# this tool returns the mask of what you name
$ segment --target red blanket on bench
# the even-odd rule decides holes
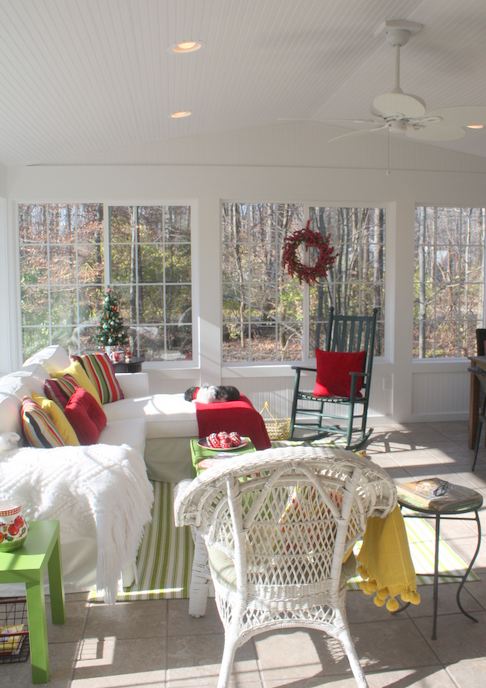
[[[207,404],[196,402],[196,412],[200,439],[214,432],[224,431],[229,432],[236,431],[242,436],[250,437],[257,450],[269,448],[271,444],[263,418],[256,410],[248,398],[242,395],[238,401],[216,402]]]

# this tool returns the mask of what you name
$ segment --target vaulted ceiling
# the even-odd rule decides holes
[[[486,1],[480,0],[253,0],[0,0],[0,162],[7,165],[108,163],[120,160],[120,151],[159,146],[170,140],[269,124],[289,119],[322,121],[334,118],[368,118],[372,97],[392,89],[394,74],[393,52],[379,28],[385,20],[399,18],[423,23],[424,28],[402,50],[402,88],[425,99],[428,109],[463,105],[486,106]],[[468,132],[460,141],[435,144],[486,157],[486,129]],[[178,41],[201,40],[201,51],[176,56],[168,49]],[[193,116],[173,121],[171,111],[190,110]],[[141,161],[127,155],[126,163]]]

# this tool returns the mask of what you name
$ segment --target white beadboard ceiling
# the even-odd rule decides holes
[[[461,105],[486,105],[486,0],[223,0],[0,0],[0,163],[7,165],[50,164],[79,164],[120,161],[120,151],[146,150],[147,145],[162,146],[164,141],[268,124],[285,119],[367,118],[372,97],[391,89],[393,82],[394,54],[376,29],[387,19],[409,19],[426,25],[402,50],[402,88],[425,99],[428,109]],[[470,132],[461,141],[439,145],[486,157],[486,131]],[[167,48],[179,40],[198,39],[204,43],[201,51],[185,55],[172,55]],[[192,110],[192,117],[174,122],[168,115],[175,110]],[[125,163],[144,162],[131,152]]]

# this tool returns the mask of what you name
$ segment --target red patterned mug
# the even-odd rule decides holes
[[[23,544],[28,532],[28,525],[22,513],[22,506],[9,502],[0,502],[0,551],[11,551],[16,549]]]

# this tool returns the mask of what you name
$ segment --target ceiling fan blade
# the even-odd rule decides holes
[[[447,141],[458,140],[464,137],[466,133],[462,127],[453,125],[446,125],[442,123],[437,124],[432,124],[419,129],[414,129],[409,126],[405,132],[406,137],[417,140],[430,141]]]
[[[364,129],[356,130],[351,132],[347,132],[338,136],[332,138],[328,140],[328,144],[329,143],[342,139],[374,132],[388,128],[388,124],[384,124],[370,129]]]
[[[320,118],[315,120],[320,122],[327,123],[343,123],[364,124],[380,124],[380,122],[376,119],[352,118]]]
[[[456,107],[440,108],[428,114],[433,115],[441,116],[446,125],[466,126],[469,124],[486,124],[486,106],[458,106]]]

